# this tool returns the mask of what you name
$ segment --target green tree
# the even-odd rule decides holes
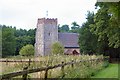
[[[91,31],[95,32],[93,33],[97,35],[98,35],[99,38],[98,39],[99,41],[103,41],[107,36],[107,39],[109,43],[108,42],[109,47],[119,48],[120,46],[120,27],[118,19],[118,14],[120,11],[119,6],[120,4],[118,3],[98,3],[100,2],[96,3],[96,6],[99,6],[100,8],[97,12],[94,18],[95,24],[91,24]]]
[[[72,22],[71,26],[72,24],[72,26],[70,31],[68,32],[78,33],[80,28],[80,26],[76,23],[78,22],[73,21],[75,22]]]
[[[34,49],[33,45],[29,44],[27,44],[27,45],[22,47],[19,53],[19,54],[23,56],[27,56],[34,55]]]
[[[69,25],[65,24],[64,26],[63,24],[61,28],[60,26],[60,32],[68,32],[69,30]]]
[[[19,29],[15,30],[15,35],[16,39],[15,37],[16,41],[16,54],[18,55],[21,48],[26,45],[29,44],[30,44],[34,45],[35,43],[35,35],[36,27],[35,29],[31,29],[27,31],[28,30],[23,29]]]
[[[0,56],[2,56],[2,25],[0,25]]]
[[[15,43],[14,29],[12,27],[8,26],[2,25],[2,57],[11,56],[15,54],[15,51],[16,47],[15,49],[16,45],[15,47],[16,41]]]
[[[16,37],[16,54],[18,54],[21,48],[26,45],[28,44],[32,44],[32,40],[31,42],[32,37],[30,36],[25,36],[27,35],[24,36]]]
[[[77,22],[73,21],[75,22],[72,22],[71,26],[72,25],[71,29],[74,29],[72,30],[77,29],[79,28],[79,24],[78,26]]]
[[[16,29],[15,32],[15,36],[17,37],[27,35],[27,30],[25,29]]]
[[[34,29],[29,29],[27,32],[27,36],[31,37],[30,38],[30,44],[34,45],[35,43],[35,36],[36,28]]]
[[[81,53],[86,54],[93,54],[97,53],[98,49],[98,45],[97,36],[91,32],[90,31],[90,24],[93,24],[94,22],[94,13],[90,12],[88,12],[86,20],[87,18],[87,20],[84,24],[83,22],[81,29],[80,27],[79,36],[79,41],[80,49]]]
[[[64,54],[64,47],[60,42],[57,42],[53,43],[51,51],[51,53],[56,55],[59,54],[61,55]]]
[[[109,57],[113,57],[115,58],[119,57],[120,49],[120,27],[118,13],[120,13],[120,8],[119,10],[120,6],[119,7],[120,3],[120,2],[111,3],[107,3],[103,2],[102,3],[98,2],[96,3],[96,7],[99,7],[99,9],[95,15],[94,17],[94,21],[95,23],[90,25],[91,29],[91,33],[92,32],[96,35],[98,36],[98,41],[102,42],[104,45],[103,44],[104,49],[105,50],[103,50],[105,54],[107,53],[111,56]]]

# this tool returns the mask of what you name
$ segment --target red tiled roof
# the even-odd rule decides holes
[[[65,47],[79,47],[78,42],[78,34],[76,33],[58,33],[58,41],[62,43],[64,46]]]

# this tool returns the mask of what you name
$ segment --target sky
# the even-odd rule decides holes
[[[86,17],[87,11],[92,11],[96,12],[95,7],[96,0],[0,0],[0,24],[4,24],[8,26],[15,26],[18,30],[19,28],[26,29],[32,29],[36,28],[37,20],[39,18],[47,17],[48,18],[57,18],[58,20],[58,24],[62,25],[67,24],[70,26],[71,26],[71,23],[75,21],[81,26],[86,20]],[[46,11],[48,11],[48,16],[46,16]]]

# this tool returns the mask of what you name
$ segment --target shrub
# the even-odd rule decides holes
[[[23,56],[27,56],[34,55],[34,49],[33,45],[27,44],[27,45],[22,47],[19,53],[19,54]]]
[[[63,54],[64,52],[64,47],[61,43],[57,42],[55,42],[52,46],[52,51],[51,49],[52,54]]]
[[[109,66],[109,62],[107,61],[105,61],[103,65],[104,68],[107,68]]]

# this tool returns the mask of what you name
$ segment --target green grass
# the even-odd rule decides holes
[[[118,64],[111,64],[106,68],[104,69],[99,72],[94,76],[90,77],[93,78],[118,78]]]
[[[32,57],[32,55],[30,59],[33,60],[39,61],[41,62],[31,62],[29,69],[31,69],[43,67],[48,66],[46,65],[53,66],[59,64],[61,64],[62,61],[66,62],[64,63],[69,62],[71,62],[73,59],[74,61],[87,60],[100,58],[104,58],[103,57],[102,55],[98,56],[92,55],[94,56],[84,55],[77,56],[73,55],[53,55],[53,56],[37,57]],[[71,65],[67,66],[64,67],[65,74],[65,78],[87,78],[91,76],[91,72],[92,73],[97,70],[101,69],[103,64],[103,61],[100,61],[99,63],[95,61],[92,62],[92,65],[90,61],[88,63],[88,61],[86,62],[82,62],[79,64],[74,64],[74,68],[71,68]],[[2,67],[2,69],[1,68],[0,70],[2,70],[2,72],[1,74],[5,74],[14,72],[23,70],[23,67],[28,65],[28,61],[27,63],[25,62],[12,62],[14,63],[8,62],[6,65],[6,62],[2,63],[1,61]],[[58,67],[57,69],[53,69],[48,71],[48,78],[56,78],[61,77],[61,68],[59,69]],[[33,73],[28,75],[32,78],[40,78],[38,77],[43,78],[44,76],[44,70],[42,74],[42,72],[38,73]],[[16,56],[18,57],[12,57],[6,59],[11,60],[23,60],[21,61],[27,60],[30,58],[26,57]]]

